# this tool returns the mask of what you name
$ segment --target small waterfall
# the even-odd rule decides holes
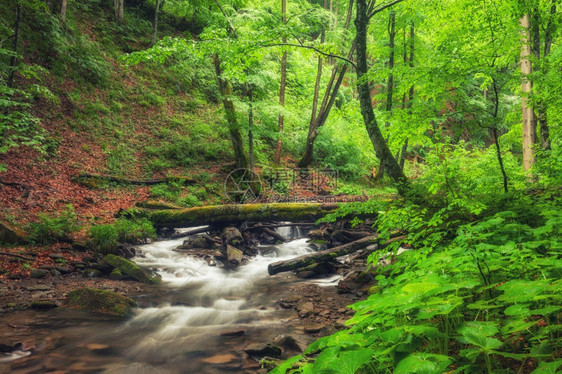
[[[288,240],[294,240],[304,238],[307,236],[309,230],[302,227],[303,226],[297,226],[290,225],[286,226],[282,226],[275,228],[276,232]]]

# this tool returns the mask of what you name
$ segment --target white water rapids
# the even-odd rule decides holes
[[[79,312],[57,309],[39,314],[30,310],[25,317],[32,319],[33,330],[28,333],[37,341],[58,342],[51,347],[35,351],[28,357],[15,360],[11,366],[0,366],[0,374],[3,368],[10,368],[7,372],[24,373],[63,370],[78,372],[119,374],[166,373],[252,373],[257,369],[244,358],[243,349],[250,344],[271,342],[276,335],[293,333],[294,325],[287,321],[296,318],[296,311],[278,308],[277,300],[292,295],[288,288],[300,281],[286,273],[270,277],[266,267],[273,262],[293,258],[313,251],[297,227],[283,227],[276,230],[291,241],[279,245],[261,246],[262,253],[250,259],[248,263],[232,270],[225,269],[220,265],[210,266],[203,260],[172,249],[182,244],[184,239],[161,241],[137,247],[143,254],[132,259],[138,264],[156,270],[162,277],[162,284],[154,287],[138,300],[140,307],[135,309],[131,318],[124,322]],[[333,285],[335,277],[314,281],[322,285]],[[109,347],[99,351],[85,348],[91,344]]]

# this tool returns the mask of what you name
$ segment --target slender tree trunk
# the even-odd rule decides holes
[[[124,14],[124,0],[114,0],[114,11],[115,19],[117,24],[121,24],[123,22]]]
[[[532,71],[530,58],[531,54],[530,35],[530,19],[529,14],[525,14],[520,20],[521,25],[523,29],[521,43],[522,41],[521,54],[520,53],[522,81],[521,83],[522,93],[522,116],[523,138],[523,167],[525,171],[530,170],[533,165],[535,160],[534,156],[533,147],[536,141],[536,122],[534,113],[530,101],[530,96],[532,92],[532,83],[529,77]]]
[[[499,93],[497,84],[495,79],[493,80],[494,96],[494,111],[493,115],[494,121],[492,129],[496,148],[496,152],[498,161],[503,178],[503,182],[504,192],[508,194],[508,177],[504,166],[503,159],[501,152],[501,146],[500,148],[499,138],[496,125],[499,111]]]
[[[393,181],[400,194],[405,195],[409,190],[409,183],[398,163],[390,151],[377,123],[372,106],[370,85],[368,80],[365,76],[368,71],[366,50],[367,46],[367,30],[369,19],[367,15],[367,7],[366,0],[357,0],[356,19],[355,18],[356,32],[357,60],[357,86],[360,103],[361,111],[367,131],[377,156],[388,174]]]
[[[329,82],[326,88],[321,105],[315,120],[310,122],[308,135],[304,153],[298,164],[299,167],[304,168],[308,167],[313,162],[314,147],[314,143],[320,129],[325,123],[332,108],[344,78],[347,71],[347,65],[344,64],[333,66]],[[350,0],[344,29],[347,30],[350,24],[353,11],[353,4],[354,0]],[[348,54],[348,59],[352,58],[356,46],[353,44]]]
[[[254,151],[253,128],[253,97],[252,88],[247,88],[249,104],[248,119],[248,131],[249,153],[249,167],[252,172],[254,171]]]
[[[153,26],[151,44],[152,45],[156,44],[157,40],[158,26],[159,10],[161,5],[161,0],[155,0],[155,10],[153,22]]]
[[[282,139],[284,128],[284,113],[283,113],[285,106],[286,77],[287,73],[287,51],[284,51],[281,62],[281,74],[280,91],[279,102],[282,111],[279,115],[278,120],[278,128],[279,130],[275,156],[274,160],[276,164],[280,164],[282,149]],[[282,20],[283,24],[287,24],[286,15],[287,0],[281,0],[282,10]],[[288,42],[285,36],[283,36],[282,42],[284,43]]]
[[[67,5],[67,0],[60,0],[60,16],[63,23],[66,21]]]
[[[220,58],[215,54],[214,59],[215,71],[217,78],[222,101],[229,130],[230,137],[232,142],[236,167],[239,169],[248,169],[248,160],[244,151],[243,140],[241,135],[240,128],[236,115],[234,104],[231,98],[232,92],[232,88],[229,81],[222,77],[222,71],[220,65]]]
[[[18,0],[16,3],[16,16],[14,24],[14,35],[12,43],[12,50],[14,53],[10,59],[10,71],[7,82],[8,87],[13,88],[16,66],[17,60],[17,56],[19,41],[19,35],[21,19],[21,6]]]
[[[389,17],[389,25],[388,29],[389,37],[389,50],[390,48],[388,67],[390,72],[387,81],[387,93],[385,110],[390,118],[392,112],[393,102],[394,74],[393,75],[395,52],[394,50],[395,46],[395,13],[391,10]],[[383,178],[384,174],[384,168],[381,162],[377,173],[374,179],[378,182]],[[390,127],[390,122],[388,119],[385,123],[385,125],[387,132]],[[387,136],[386,141],[388,142],[390,136]],[[396,158],[398,159],[398,154]]]

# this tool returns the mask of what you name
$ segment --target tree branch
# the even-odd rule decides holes
[[[370,12],[369,13],[367,17],[370,18],[374,16],[376,14],[382,11],[399,3],[405,0],[396,0],[392,2],[381,6],[379,8],[375,9]]]
[[[302,48],[314,50],[316,52],[326,57],[330,57],[334,58],[339,59],[351,65],[355,68],[357,68],[356,64],[354,62],[347,58],[329,53],[324,52],[313,46],[304,45],[304,44],[282,43],[272,43],[270,44],[265,44],[260,46],[263,47],[271,47],[284,46]]]

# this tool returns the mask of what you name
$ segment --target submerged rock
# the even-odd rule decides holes
[[[127,275],[141,282],[149,284],[155,284],[160,282],[161,280],[160,276],[143,269],[134,263],[122,257],[117,256],[112,254],[108,254],[105,258],[104,262],[119,270],[123,274]]]
[[[65,304],[68,308],[118,316],[126,316],[130,315],[132,307],[137,305],[135,301],[127,297],[112,291],[90,288],[83,288],[69,292]]]
[[[267,356],[275,358],[279,358],[281,356],[282,350],[280,347],[271,343],[264,344],[256,343],[257,344],[252,344],[246,347],[244,350],[248,355],[255,357],[263,357]]]

